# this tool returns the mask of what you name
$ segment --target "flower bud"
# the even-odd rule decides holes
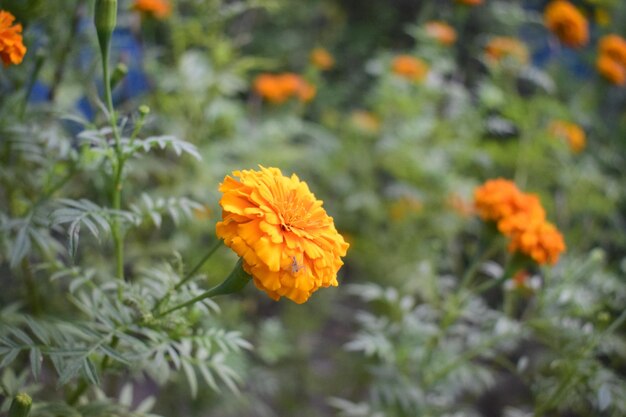
[[[128,72],[128,67],[123,63],[118,63],[113,72],[110,83],[111,83],[111,88],[114,89],[123,79],[127,74]]]
[[[117,11],[117,0],[96,0],[95,7],[94,20],[100,45],[103,50],[108,47],[111,36],[116,25]]]
[[[144,117],[150,113],[150,107],[146,105],[140,105],[138,109],[139,112],[141,116],[145,116]]]
[[[32,403],[32,399],[28,394],[24,393],[20,393],[15,396],[12,402],[9,410],[8,417],[28,417],[31,409]]]

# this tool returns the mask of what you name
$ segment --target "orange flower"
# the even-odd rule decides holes
[[[508,248],[509,252],[520,252],[526,254],[539,264],[556,264],[560,255],[566,248],[564,240],[562,235],[554,225],[546,221],[535,221],[530,223],[521,231],[512,235],[512,238]]]
[[[519,64],[527,64],[529,55],[526,45],[521,41],[517,39],[509,37],[493,37],[487,44],[485,47],[485,53],[489,61],[494,63],[498,63],[504,59],[510,58],[514,60]]]
[[[456,2],[462,4],[471,6],[475,6],[479,5],[483,3],[483,0],[456,0]]]
[[[16,65],[21,63],[27,50],[23,43],[23,39],[21,34],[22,30],[22,24],[17,24],[13,25],[15,18],[9,11],[0,10],[0,57],[2,60],[5,67],[11,64]]]
[[[418,58],[413,57],[409,55],[400,55],[395,57],[392,63],[392,69],[395,74],[406,79],[416,81],[420,81],[424,79],[429,71],[429,67],[425,62]]]
[[[455,29],[447,23],[439,21],[430,21],[425,24],[425,29],[426,35],[430,38],[435,40],[439,43],[443,45],[448,46],[452,45],[456,42],[457,36]]]
[[[626,67],[626,40],[618,35],[613,34],[607,35],[601,38],[599,44],[599,53],[612,59],[621,65]]]
[[[565,249],[565,244],[562,236],[555,226],[547,222],[545,212],[537,195],[522,193],[513,182],[499,178],[487,181],[484,185],[475,190],[475,203],[479,214],[483,219],[495,221],[499,231],[509,239],[508,251],[513,252],[520,252],[540,264],[548,263],[553,264],[557,261],[559,256]]]
[[[573,123],[571,123],[564,121],[558,120],[552,122],[549,127],[549,131],[555,136],[564,140],[569,144],[570,148],[574,153],[578,153],[582,151],[586,144],[586,135],[583,129],[579,126]]]
[[[293,97],[298,97],[302,102],[307,102],[313,99],[316,94],[316,90],[314,86],[296,74],[290,73],[276,74],[278,75],[268,74],[262,74],[257,77],[254,82],[254,89],[260,96],[273,103],[278,104],[284,102]]]
[[[322,207],[322,201],[316,199],[305,182],[300,181],[295,174],[290,177],[284,177],[279,169],[260,167],[260,171],[248,170],[232,172],[237,179],[227,176],[219,187],[223,195],[220,201],[222,209],[222,221],[216,224],[217,235],[242,258],[244,270],[253,277],[255,285],[277,301],[282,295],[297,303],[304,303],[313,292],[322,287],[337,286],[337,272],[343,264],[341,257],[345,256],[349,246],[335,228],[333,221]]]
[[[587,44],[589,39],[589,34],[588,23],[586,19],[578,9],[569,2],[565,0],[554,0],[546,8],[544,12],[544,20],[546,27],[556,35],[560,40],[564,44],[571,47],[581,47]]]
[[[626,84],[626,67],[620,64],[616,61],[610,57],[606,55],[600,55],[596,62],[596,67],[599,73],[606,79],[613,84],[618,85],[622,85]]]
[[[158,19],[163,19],[167,17],[171,14],[171,5],[168,0],[135,0],[135,1],[132,7],[135,10],[152,16]]]
[[[503,218],[509,216],[518,211],[522,194],[514,183],[509,180],[500,178],[486,181],[483,185],[475,190],[474,194],[475,206],[478,213],[483,220],[499,221]]]
[[[310,58],[311,63],[317,68],[322,71],[325,71],[330,69],[335,65],[335,61],[333,57],[326,49],[317,47],[319,48],[315,48],[311,51]]]

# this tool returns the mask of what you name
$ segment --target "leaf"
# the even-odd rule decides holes
[[[85,358],[82,365],[83,371],[85,375],[90,382],[95,385],[99,385],[100,383],[99,377],[96,369],[93,363],[90,358]]]
[[[186,376],[190,389],[192,398],[195,398],[197,394],[197,389],[198,387],[196,374],[191,364],[184,360],[181,364],[184,372]]]
[[[31,247],[31,243],[28,232],[28,224],[26,224],[22,227],[21,227],[14,242],[12,250],[11,249],[10,266],[11,268],[15,268],[27,255],[30,251]]]
[[[19,348],[8,352],[0,363],[0,368],[3,368],[7,366],[11,363],[13,362],[20,352]]]
[[[43,360],[41,352],[36,346],[30,350],[29,357],[31,366],[31,370],[33,374],[34,379],[38,381],[40,377],[42,360]]]
[[[612,396],[610,388],[607,384],[602,384],[597,393],[598,397],[598,407],[600,411],[604,411],[609,408],[612,403]]]

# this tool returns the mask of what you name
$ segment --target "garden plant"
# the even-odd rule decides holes
[[[206,416],[227,417],[626,417],[626,2],[615,0],[61,0],[0,0],[0,414],[12,417]]]

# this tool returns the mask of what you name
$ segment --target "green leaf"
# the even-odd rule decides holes
[[[85,375],[90,382],[95,385],[99,385],[100,383],[99,377],[96,369],[93,363],[90,358],[85,358],[82,365],[83,371]]]
[[[40,350],[36,346],[30,350],[29,357],[31,366],[31,370],[33,374],[34,380],[39,380],[41,372],[41,367],[43,358]]]

